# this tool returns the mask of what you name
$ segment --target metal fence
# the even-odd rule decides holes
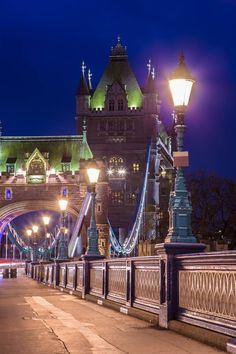
[[[27,264],[27,274],[31,277],[48,285],[57,286],[78,292],[85,298],[87,294],[95,296],[99,299],[106,299],[126,307],[138,308],[159,315],[159,324],[163,327],[168,327],[168,320],[175,319],[236,337],[236,251],[228,252],[181,254],[173,254],[173,252],[160,252],[158,256],[148,257],[122,258],[91,261],[63,262],[57,262],[45,264]]]

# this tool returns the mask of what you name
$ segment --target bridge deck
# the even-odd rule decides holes
[[[203,354],[220,353],[220,351],[197,342],[167,330],[158,330],[146,322],[136,319],[78,298],[44,286],[23,276],[16,279],[0,279],[0,354],[60,354],[121,353],[133,353],[137,354],[150,353],[173,353],[177,354],[190,353]]]

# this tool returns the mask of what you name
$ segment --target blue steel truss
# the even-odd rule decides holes
[[[140,228],[145,204],[145,200],[147,189],[148,176],[149,170],[151,151],[151,144],[149,144],[147,148],[146,161],[146,165],[144,173],[143,185],[141,191],[138,203],[137,202],[138,206],[135,214],[134,223],[130,234],[125,240],[122,246],[117,239],[111,224],[108,219],[109,229],[110,243],[113,249],[116,253],[121,254],[125,256],[130,254],[134,249],[137,243],[139,236]]]

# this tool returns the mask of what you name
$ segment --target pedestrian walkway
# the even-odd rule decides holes
[[[15,279],[0,279],[0,354],[107,354],[111,353],[116,354],[126,353],[133,354],[171,354],[210,354],[222,352],[170,331],[165,330],[154,327],[148,323],[100,306],[42,285],[26,277],[19,277]]]

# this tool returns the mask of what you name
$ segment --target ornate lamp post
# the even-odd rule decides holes
[[[177,67],[170,77],[169,80],[169,85],[175,109],[174,117],[175,119],[175,128],[177,143],[177,151],[173,153],[174,160],[174,164],[176,168],[175,189],[170,195],[169,208],[169,230],[165,242],[178,243],[196,243],[196,238],[192,235],[191,220],[191,214],[192,210],[189,191],[187,191],[185,181],[183,170],[184,167],[188,166],[188,152],[184,152],[184,145],[183,140],[186,127],[185,124],[185,112],[188,106],[191,93],[194,82],[195,82],[190,72],[186,67],[184,55],[180,54],[179,63]]]
[[[48,232],[48,226],[50,221],[50,217],[48,216],[44,216],[42,217],[45,229],[45,233],[44,248],[43,260],[48,261],[50,260],[49,246],[48,241],[48,237],[49,239],[50,235]],[[49,237],[47,236],[49,235]]]
[[[101,257],[98,246],[98,238],[99,236],[98,231],[96,226],[95,207],[95,202],[96,194],[95,187],[99,177],[100,171],[95,161],[91,161],[88,166],[87,171],[88,176],[91,187],[91,213],[90,226],[88,229],[88,245],[86,253],[87,256],[96,257]]]
[[[33,254],[32,261],[35,262],[37,261],[37,246],[36,248],[37,244],[37,237],[38,229],[39,229],[38,225],[34,225],[32,226],[33,236],[34,234],[33,241]]]
[[[32,229],[27,229],[26,232],[26,234],[28,238],[29,248],[28,246],[27,260],[30,261],[31,259],[31,249],[30,244],[31,246],[31,241],[32,231],[33,233]]]
[[[64,260],[68,259],[68,248],[67,241],[65,237],[65,229],[66,212],[68,201],[67,199],[63,198],[58,201],[61,213],[60,226],[60,231],[58,249],[57,260]]]

